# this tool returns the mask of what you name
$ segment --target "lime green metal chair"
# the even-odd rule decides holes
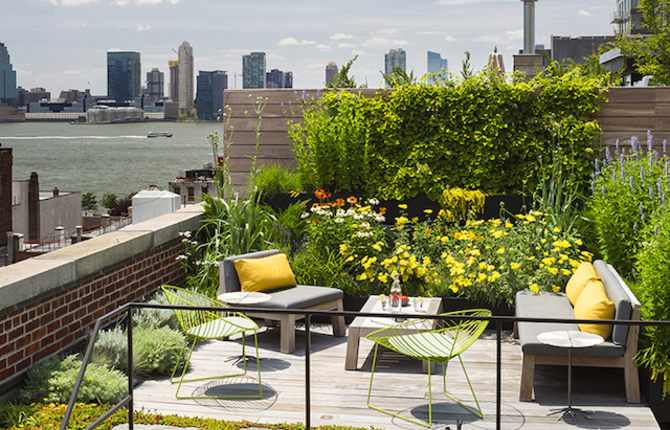
[[[191,340],[192,344],[181,375],[175,397],[180,398],[215,398],[219,399],[232,398],[262,398],[262,388],[257,337],[258,326],[254,321],[242,314],[235,312],[215,312],[203,310],[174,309],[175,313],[186,339],[180,353],[179,358],[170,378],[171,383],[177,382],[174,378],[187,344]],[[230,337],[237,334],[242,334],[242,358],[244,362],[244,371],[239,373],[190,379],[184,379],[185,374],[195,345],[198,341],[203,341]],[[253,332],[256,354],[256,360],[258,371],[259,394],[247,395],[179,396],[179,391],[183,382],[243,376],[247,374],[247,358],[245,354],[245,334],[249,331]],[[195,292],[172,286],[164,285],[162,288],[166,295],[168,302],[172,305],[206,307],[226,307],[220,302]]]
[[[366,338],[376,342],[367,401],[368,407],[414,423],[428,427],[432,426],[432,401],[430,368],[433,362],[443,364],[443,390],[445,395],[477,416],[482,419],[483,414],[460,356],[468,348],[477,340],[488,324],[488,320],[474,320],[470,319],[452,320],[447,319],[442,322],[442,327],[436,328],[439,320],[425,319],[416,319],[397,324],[371,333]],[[428,362],[429,423],[398,414],[370,404],[376,359],[380,345],[401,354]],[[446,391],[446,368],[445,363],[458,356],[477,407],[476,410],[465,404]],[[483,317],[492,315],[491,311],[481,309],[443,313],[441,316],[472,316]]]

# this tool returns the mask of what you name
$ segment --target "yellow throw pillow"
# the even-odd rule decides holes
[[[575,306],[579,296],[587,284],[592,280],[598,280],[602,279],[598,275],[592,263],[583,261],[571,277],[568,282],[565,289],[566,294],[572,305]]]
[[[285,254],[281,253],[272,255],[267,257],[235,260],[234,265],[240,281],[242,291],[253,292],[257,292],[292,286],[296,286],[296,281]]]
[[[602,282],[598,280],[594,280],[587,284],[579,296],[574,308],[574,315],[576,319],[613,319],[614,317],[616,308],[614,302],[610,301],[607,296]],[[612,329],[612,325],[596,324],[579,324],[580,331],[601,335],[603,339],[607,339],[611,336]]]

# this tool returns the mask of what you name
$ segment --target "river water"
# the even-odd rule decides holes
[[[212,151],[206,136],[220,130],[219,124],[212,122],[189,123],[160,122],[111,124],[72,124],[65,122],[24,122],[20,123],[0,123],[0,142],[3,148],[13,148],[13,180],[29,179],[32,171],[38,172],[41,190],[50,190],[56,187],[62,191],[93,192],[100,201],[104,194],[112,193],[122,198],[153,185],[166,190],[169,181],[177,177],[181,169],[201,169]],[[172,138],[146,138],[150,131],[168,131],[174,134]]]

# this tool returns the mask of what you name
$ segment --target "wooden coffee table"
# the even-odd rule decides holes
[[[395,317],[399,314],[393,314],[389,311],[383,312],[378,294],[369,297],[360,312],[366,313],[388,313],[390,317],[366,317],[360,316],[356,317],[350,325],[348,331],[347,349],[345,361],[345,370],[357,370],[360,338],[380,329],[396,324]],[[439,315],[442,311],[442,302],[441,298],[424,298],[424,303],[423,307],[426,315]],[[414,298],[410,298],[409,305],[402,308],[402,314],[415,314],[412,304]],[[427,373],[427,362],[423,362],[424,373]]]

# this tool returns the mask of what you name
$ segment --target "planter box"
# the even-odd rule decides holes
[[[424,195],[420,195],[402,201],[394,200],[381,200],[377,208],[382,207],[386,208],[386,224],[393,224],[395,219],[403,213],[409,218],[417,218],[422,222],[429,216],[423,211],[429,209],[433,211],[432,216],[436,216],[441,208],[438,202],[433,201]],[[502,203],[506,211],[515,214],[520,213],[525,204],[528,208],[533,199],[518,195],[493,195],[486,197],[483,212],[478,218],[485,220],[499,218]],[[318,199],[311,193],[301,193],[294,197],[288,194],[263,195],[261,201],[275,210],[285,210],[289,205],[298,201],[308,201],[307,208],[311,207],[313,203],[318,203]],[[329,200],[334,201],[339,198],[346,199],[352,195],[360,200],[362,196],[349,193],[334,193]],[[407,204],[407,210],[398,209],[398,204]]]
[[[665,399],[662,398],[663,388],[662,376],[659,376],[656,381],[651,381],[651,373],[646,367],[639,367],[640,377],[640,386],[642,395],[646,398],[648,404],[661,427],[665,429],[670,428],[670,395],[666,396]]]

